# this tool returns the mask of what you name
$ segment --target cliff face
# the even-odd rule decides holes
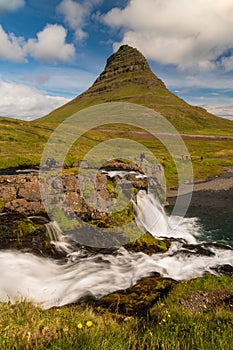
[[[116,86],[116,82],[126,83],[127,82],[144,84],[149,85],[152,83],[156,84],[161,87],[165,87],[164,83],[158,78],[152,72],[146,59],[138,50],[127,45],[124,45],[119,48],[119,50],[108,58],[104,71],[98,77],[89,91],[98,90],[98,87],[104,84],[107,88]]]
[[[108,58],[104,70],[98,77],[94,83],[83,95],[87,95],[91,96],[96,95],[104,91],[113,91],[117,88],[129,84],[135,84],[148,87],[149,89],[152,85],[155,89],[156,86],[162,88],[166,89],[164,84],[151,70],[147,61],[143,55],[135,48],[131,47],[127,45],[124,45],[119,48],[119,50]]]

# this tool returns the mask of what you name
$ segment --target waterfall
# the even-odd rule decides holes
[[[140,192],[134,205],[137,224],[145,230],[158,238],[170,237],[172,242],[170,249],[165,253],[161,253],[150,256],[143,253],[131,253],[121,247],[113,254],[92,253],[77,244],[72,244],[71,240],[64,236],[55,222],[45,224],[51,239],[57,249],[61,249],[66,252],[67,258],[64,262],[36,256],[32,254],[14,251],[0,251],[0,300],[13,302],[24,299],[30,300],[46,308],[63,305],[75,302],[82,297],[90,295],[99,298],[114,291],[125,289],[133,285],[143,277],[148,276],[158,271],[163,277],[170,277],[176,280],[188,279],[201,276],[205,273],[217,274],[216,268],[223,265],[233,265],[233,249],[227,246],[214,244],[198,243],[195,237],[201,229],[196,220],[186,218],[179,227],[174,228],[169,224],[167,215],[157,199],[151,194]],[[176,218],[172,219],[169,223],[176,222]]]
[[[146,191],[139,191],[137,198],[137,203],[133,202],[134,209],[136,216],[136,222],[138,226],[146,232],[150,232],[154,237],[158,239],[169,238],[179,238],[191,244],[196,243],[196,238],[195,240],[194,234],[190,233],[188,229],[188,223],[192,223],[192,229],[195,230],[195,235],[198,235],[199,229],[197,223],[195,226],[196,220],[190,220],[185,219],[181,225],[177,226],[177,222],[179,221],[179,218],[174,216],[169,221],[167,216],[162,205],[157,197],[152,193],[147,194]]]

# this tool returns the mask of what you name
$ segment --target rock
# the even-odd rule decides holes
[[[11,200],[15,198],[16,198],[16,190],[15,186],[11,185],[7,186],[5,186],[0,188],[0,197],[2,200],[2,201],[6,202]]]
[[[115,313],[121,313],[126,315],[145,316],[150,314],[150,308],[160,299],[166,296],[171,289],[172,289],[176,282],[171,279],[158,277],[158,273],[157,276],[151,277],[146,277],[141,279],[138,283],[124,291],[118,291],[105,296],[100,299],[96,301],[88,301],[95,307],[102,307],[106,309],[110,310]]]
[[[214,268],[211,269],[214,270],[219,274],[222,275],[226,275],[233,276],[233,266],[228,264],[223,264],[225,265],[218,266]]]
[[[38,202],[41,200],[40,192],[38,179],[34,177],[33,177],[30,182],[27,182],[20,187],[19,186],[18,193],[18,198],[25,198],[29,201],[33,201]]]
[[[103,164],[100,169],[101,171],[102,169],[107,171],[114,170],[121,170],[136,171],[141,172],[141,168],[138,165],[131,161],[126,161],[122,159],[111,159]]]
[[[146,84],[149,89],[151,85],[160,88],[166,88],[163,82],[153,74],[145,57],[136,49],[127,45],[122,45],[117,52],[110,56],[108,59],[104,70],[99,76],[94,83],[84,94],[87,95],[95,95],[99,94],[104,91],[110,91],[117,87],[121,86],[122,84],[131,82],[137,84]]]
[[[69,216],[73,213],[77,215],[82,220],[89,223],[94,226],[110,228],[117,227],[121,228],[124,225],[132,221],[134,217],[132,205],[130,198],[134,199],[138,191],[142,189],[147,191],[148,185],[147,178],[137,178],[138,173],[142,174],[141,169],[132,162],[117,159],[109,161],[105,164],[110,170],[117,169],[126,171],[126,175],[122,178],[118,176],[112,178],[105,173],[102,173],[86,164],[87,168],[79,169],[79,173],[75,174],[63,174],[61,178],[52,173],[47,179],[51,192],[45,189],[44,194],[44,199],[52,211],[47,214],[52,216],[55,209]],[[26,215],[39,215],[46,212],[41,198],[38,173],[28,173],[8,176],[4,175],[0,176],[0,212],[9,211]],[[160,186],[155,182],[149,179],[151,185],[161,193]],[[149,166],[144,158],[143,162]],[[131,173],[132,170],[137,173]]]
[[[56,251],[50,241],[45,225],[37,222],[43,221],[43,220],[36,219],[35,222],[21,214],[9,213],[1,215],[0,228],[0,240],[1,242],[0,249],[14,249],[23,251],[46,257],[59,258],[64,257],[64,254]],[[44,222],[49,221],[44,217]]]
[[[159,240],[154,238],[150,233],[146,233],[134,241],[129,243],[123,247],[129,251],[134,252],[142,252],[148,255],[150,255],[162,252],[166,252],[169,248],[171,244],[171,243],[168,239],[164,240]]]
[[[5,209],[9,210],[10,211],[15,212],[26,215],[36,215],[40,214],[44,212],[44,208],[40,201],[37,202],[33,201],[28,201],[25,199],[16,199],[14,200],[9,202],[5,204]]]

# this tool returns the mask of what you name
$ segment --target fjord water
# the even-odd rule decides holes
[[[13,302],[17,300],[28,299],[47,308],[54,306],[59,306],[75,302],[85,296],[92,296],[99,298],[114,291],[125,289],[133,285],[143,277],[149,276],[155,272],[159,272],[162,276],[180,280],[201,276],[205,273],[218,274],[222,266],[233,266],[233,250],[230,246],[201,242],[204,235],[203,229],[196,218],[185,218],[181,224],[173,229],[169,226],[168,222],[176,223],[176,218],[169,220],[157,198],[145,192],[139,192],[136,203],[134,203],[137,224],[157,238],[169,237],[172,242],[169,252],[156,254],[149,256],[143,253],[131,253],[121,247],[112,254],[94,253],[84,248],[77,248],[77,244],[72,244],[71,240],[62,235],[55,223],[51,222],[48,227],[55,245],[59,249],[64,249],[67,255],[67,260],[62,262],[40,257],[27,253],[12,251],[0,251],[0,300]]]

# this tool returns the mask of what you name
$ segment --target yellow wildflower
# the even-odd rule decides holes
[[[84,328],[83,327],[82,323],[80,323],[76,326],[80,329]]]
[[[91,321],[87,321],[86,323],[87,327],[91,327],[93,324],[93,322]]]

